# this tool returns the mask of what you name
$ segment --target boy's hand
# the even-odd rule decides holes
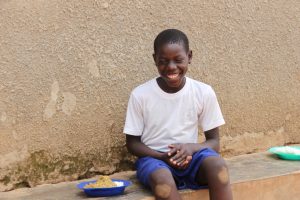
[[[169,152],[166,152],[162,154],[161,159],[162,160],[172,167],[178,169],[185,169],[187,168],[189,164],[192,159],[192,156],[188,156],[186,160],[185,160],[181,163],[175,164],[172,162],[171,162],[170,158],[171,158],[168,153]]]
[[[179,169],[185,169],[189,164],[192,159],[193,151],[189,144],[172,144],[168,146],[171,149],[168,153],[168,155],[172,164],[172,166],[173,166]]]
[[[186,169],[189,165],[192,159],[192,156],[187,156],[187,158],[182,162],[177,164],[176,166],[180,169]]]
[[[161,160],[162,160],[172,167],[174,168],[178,168],[178,166],[173,164],[174,163],[170,161],[170,157],[168,153],[169,152],[165,152],[165,154],[164,152],[161,158]]]

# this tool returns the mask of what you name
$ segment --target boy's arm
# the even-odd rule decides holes
[[[154,150],[150,148],[143,143],[141,141],[141,137],[139,136],[135,136],[126,134],[126,146],[129,152],[138,157],[142,157],[149,156],[158,159],[163,160],[167,154],[168,153],[161,153]]]
[[[161,153],[163,152],[158,152],[150,148],[143,143],[141,141],[140,136],[136,136],[128,135],[126,133],[126,146],[129,152],[138,157],[142,157],[149,156],[157,159],[162,160],[167,163],[171,166],[175,167],[179,169],[183,169],[187,167],[192,158],[191,156],[185,159],[181,166],[179,166],[170,161],[170,156],[172,156],[173,155],[169,153],[171,152],[167,152]]]
[[[217,152],[221,151],[220,150],[219,129],[218,127],[213,129],[212,129],[204,132],[206,140],[202,144],[201,142],[202,148],[208,147],[216,151]]]

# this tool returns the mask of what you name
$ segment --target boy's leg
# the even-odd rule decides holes
[[[150,178],[150,185],[155,196],[156,200],[181,200],[181,198],[179,194],[173,177],[169,169],[165,168],[161,168],[151,173]]]
[[[219,157],[211,156],[213,157],[209,157],[205,158],[201,165],[197,174],[197,180],[200,185],[208,185],[209,189],[210,200],[232,200],[232,193],[230,185],[228,169],[226,164],[224,160],[220,157]]]

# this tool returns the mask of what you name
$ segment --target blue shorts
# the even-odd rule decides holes
[[[176,169],[170,166],[166,163],[164,161],[147,156],[148,157],[143,157],[138,159],[135,164],[137,172],[137,177],[140,182],[145,186],[150,188],[149,179],[151,174],[155,171],[162,168],[169,169],[172,174],[177,185],[178,189],[194,189],[207,188],[207,186],[201,186],[197,183],[196,179],[197,173],[201,164],[205,158],[212,156],[218,156],[220,155],[210,148],[205,148],[193,154],[192,160],[187,168],[183,170]]]

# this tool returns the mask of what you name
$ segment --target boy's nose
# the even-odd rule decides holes
[[[174,61],[170,61],[168,64],[168,68],[176,68],[176,63]]]

